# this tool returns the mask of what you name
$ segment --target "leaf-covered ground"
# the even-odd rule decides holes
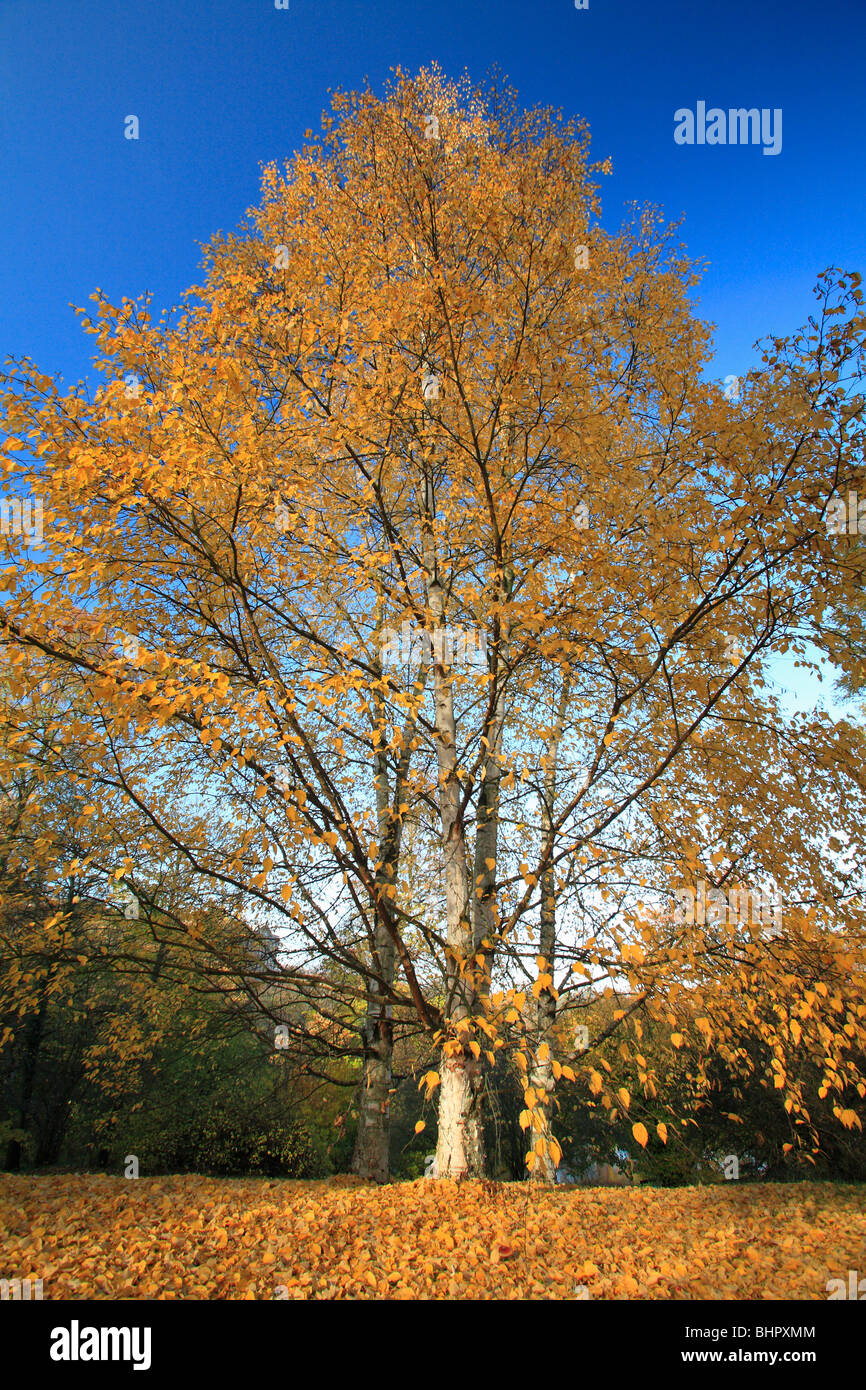
[[[212,1179],[189,1176],[132,1180],[74,1175],[30,1177],[0,1176],[0,1277],[42,1277],[44,1299],[229,1298],[664,1298],[827,1299],[826,1282],[862,1265],[866,1237],[866,1205],[861,1187],[824,1184],[725,1186],[676,1189],[536,1190],[524,1185],[419,1181],[381,1189],[339,1179],[323,1182]]]

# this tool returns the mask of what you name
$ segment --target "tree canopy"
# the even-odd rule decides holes
[[[862,475],[864,315],[859,275],[831,268],[818,279],[815,313],[798,335],[769,338],[735,398],[710,377],[713,337],[692,303],[699,272],[655,209],[639,209],[617,235],[605,230],[586,126],[448,80],[436,68],[396,77],[386,95],[338,93],[320,131],[283,167],[264,170],[261,201],[236,235],[215,237],[184,307],[153,322],[146,301],[111,305],[100,292],[83,326],[97,338],[102,386],[68,388],[27,361],[7,364],[0,459],[10,487],[44,500],[44,546],[9,536],[0,619],[10,699],[5,766],[33,778],[42,803],[62,780],[74,805],[71,875],[100,864],[146,905],[164,864],[184,880],[185,898],[161,917],[194,968],[261,999],[278,986],[308,1002],[283,1024],[315,1068],[363,1067],[357,1169],[385,1178],[394,1044],[417,1043],[427,1097],[438,1095],[437,1175],[484,1173],[484,1093],[490,1068],[519,1068],[530,1172],[550,1178],[561,1156],[553,1104],[558,1083],[575,1084],[614,1118],[628,1119],[632,1094],[609,1084],[611,1037],[651,1098],[660,1062],[641,1051],[646,1029],[690,1050],[698,1088],[723,1064],[783,1093],[792,1146],[815,1146],[812,1108],[827,1095],[841,1128],[859,1127],[864,1084],[863,731],[856,723],[787,713],[768,681],[775,657],[808,661],[828,610],[847,608],[863,581],[862,553],[827,534],[827,508]],[[244,945],[254,924],[275,934],[277,956],[256,980]],[[34,735],[33,703],[57,701]],[[743,1046],[746,1025],[764,1046]]]

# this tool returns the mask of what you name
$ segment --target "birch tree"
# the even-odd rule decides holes
[[[484,1080],[505,1052],[524,1073],[529,1169],[550,1178],[561,1154],[549,1119],[553,1082],[581,1075],[588,1095],[628,1109],[631,1097],[609,1097],[592,1053],[557,1058],[555,1028],[601,987],[628,992],[610,1024],[639,1055],[642,1012],[670,1018],[675,1047],[678,997],[702,998],[706,1047],[731,1047],[734,1016],[761,992],[799,1000],[797,1020],[781,1015],[769,1042],[794,1115],[809,1109],[785,1063],[794,1023],[829,1049],[845,1125],[861,1029],[862,913],[858,875],[836,866],[834,840],[857,858],[862,808],[862,739],[855,729],[786,721],[761,685],[774,652],[804,650],[828,600],[850,593],[851,569],[828,544],[823,520],[834,491],[855,476],[864,428],[850,386],[862,374],[863,316],[858,276],[826,274],[813,332],[771,343],[735,401],[707,377],[712,339],[689,299],[698,273],[654,210],[639,210],[618,235],[604,230],[586,127],[549,111],[519,112],[433,70],[397,76],[385,96],[337,94],[319,137],[263,176],[261,201],[237,236],[215,238],[185,311],[153,324],[146,304],[98,302],[84,326],[98,336],[105,383],[91,398],[18,363],[8,372],[3,457],[8,478],[45,496],[45,548],[11,555],[2,620],[13,676],[22,691],[67,672],[87,713],[71,731],[85,753],[81,814],[100,822],[109,795],[139,855],[179,854],[208,902],[231,896],[240,919],[258,916],[279,931],[285,983],[315,994],[326,1027],[306,1042],[363,1068],[357,1171],[385,1176],[392,1049],[400,1029],[422,1029],[440,1058],[420,1082],[438,1102],[437,1175],[482,1175]],[[682,911],[695,889],[762,891],[772,883],[786,901],[787,950],[768,950],[736,921]],[[407,836],[438,872],[433,892],[418,895],[406,857]]]

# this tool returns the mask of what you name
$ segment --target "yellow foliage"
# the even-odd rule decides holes
[[[537,1189],[528,1205],[522,1185],[420,1180],[381,1188],[346,1176],[323,1182],[212,1179],[193,1176],[137,1179],[130,1201],[131,1181],[94,1175],[26,1176],[0,1176],[0,1222],[5,1266],[43,1279],[45,1299],[130,1299],[571,1299],[575,1285],[588,1285],[592,1299],[825,1299],[828,1272],[856,1268],[866,1241],[866,1213],[857,1185],[725,1186],[703,1189]],[[549,1140],[548,1155],[557,1162],[559,1146]],[[538,1160],[533,1152],[526,1160],[530,1172]]]

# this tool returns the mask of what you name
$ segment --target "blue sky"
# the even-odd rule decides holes
[[[96,285],[114,298],[153,290],[156,306],[174,303],[197,275],[200,241],[235,226],[258,196],[259,165],[297,149],[306,127],[316,127],[330,87],[381,86],[393,64],[414,70],[435,58],[448,74],[481,77],[495,61],[506,72],[526,103],[549,102],[589,119],[596,154],[613,158],[614,176],[604,181],[604,221],[614,227],[629,200],[658,202],[672,218],[686,213],[684,236],[692,253],[712,262],[701,292],[701,313],[717,322],[719,376],[745,367],[754,338],[799,326],[811,308],[810,286],[826,264],[863,269],[866,163],[863,150],[866,7],[861,0],[731,0],[714,6],[698,0],[589,0],[589,10],[577,11],[572,0],[441,0],[423,5],[402,0],[289,0],[289,10],[275,10],[273,0],[74,0],[4,0],[0,9],[0,179],[6,205],[0,227],[0,347],[76,378],[86,370],[93,342],[80,334],[68,303],[85,304]],[[764,156],[760,147],[676,146],[673,111],[701,100],[723,108],[740,105],[783,109],[783,148],[779,156]],[[140,119],[140,140],[124,139],[124,116]]]
[[[726,0],[593,0],[580,12],[571,0],[446,0],[425,4],[396,0],[289,0],[289,10],[276,10],[274,0],[2,0],[0,19],[0,177],[5,206],[0,225],[0,353],[31,356],[43,370],[74,381],[87,373],[94,341],[81,333],[69,304],[85,305],[97,285],[114,301],[152,291],[155,312],[178,302],[183,290],[198,279],[200,244],[218,230],[231,230],[257,200],[260,164],[289,156],[328,103],[327,88],[381,85],[397,63],[412,71],[435,59],[448,75],[481,78],[497,63],[527,104],[550,103],[590,121],[595,156],[613,158],[614,175],[602,182],[604,222],[615,228],[630,201],[658,203],[672,220],[686,214],[682,235],[692,255],[711,262],[700,291],[700,314],[717,323],[715,375],[737,374],[750,366],[755,338],[797,329],[812,309],[811,286],[827,264],[863,270],[866,162],[863,151],[866,8],[862,0]],[[674,143],[674,111],[700,102],[719,107],[782,108],[782,153],[767,157],[759,146],[681,146]],[[139,116],[140,139],[124,139],[124,119]]]

